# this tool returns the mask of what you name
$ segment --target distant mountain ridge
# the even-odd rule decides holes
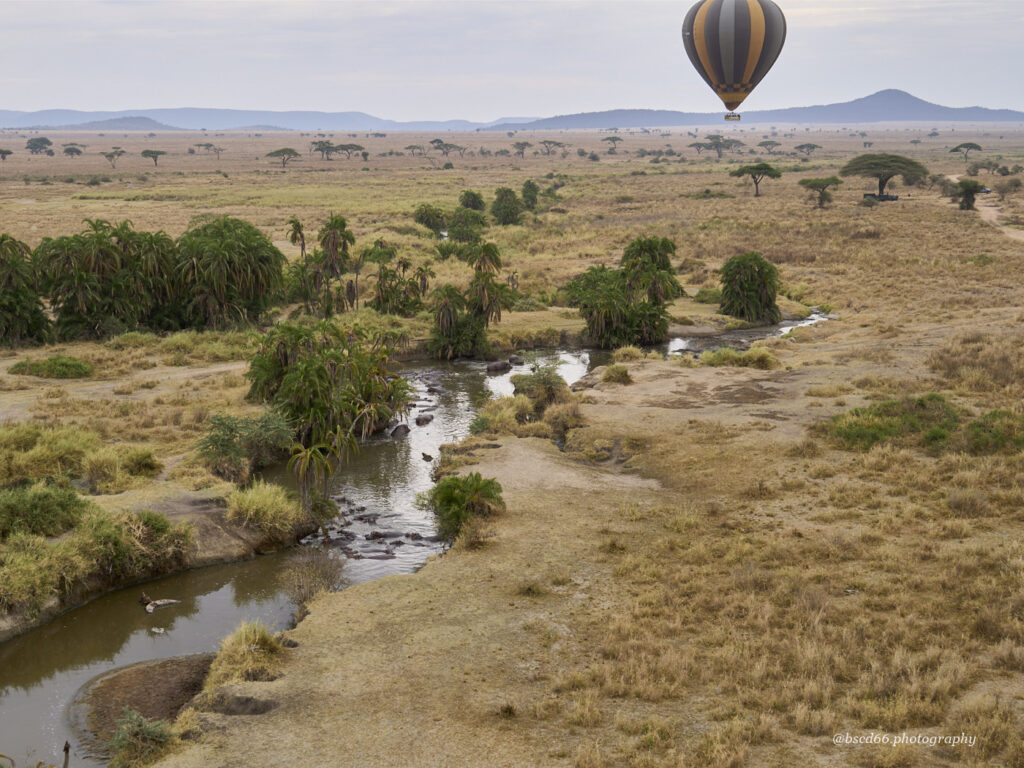
[[[641,109],[623,109],[541,118],[504,118],[488,123],[460,120],[438,121],[393,121],[360,112],[272,111],[190,108],[99,112],[52,110],[28,112],[0,110],[0,127],[19,129],[78,130],[103,130],[314,131],[368,131],[579,130],[710,125],[722,122],[722,112],[704,113]],[[930,103],[901,90],[890,89],[848,102],[781,109],[743,112],[743,120],[749,123],[850,124],[888,122],[965,122],[969,123],[1012,122],[1024,123],[1024,112],[980,107],[953,108]]]
[[[888,89],[852,101],[825,105],[742,112],[743,121],[750,123],[799,123],[850,124],[888,122],[1024,122],[1024,112],[976,107],[954,108],[930,103],[901,90]],[[613,110],[604,112],[584,113],[554,117],[515,125],[496,125],[493,130],[567,130],[680,126],[716,124],[722,122],[722,113],[692,113],[657,110]]]

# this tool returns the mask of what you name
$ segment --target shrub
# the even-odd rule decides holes
[[[766,370],[777,368],[780,364],[778,360],[770,350],[763,347],[754,347],[742,352],[730,347],[724,347],[716,350],[707,350],[700,355],[699,359],[700,365],[716,367],[727,366],[756,368]]]
[[[574,399],[563,403],[551,404],[544,412],[543,419],[551,428],[554,436],[559,439],[564,439],[566,434],[569,430],[582,426],[584,421],[580,412],[578,401]]]
[[[543,413],[546,408],[553,403],[563,401],[568,397],[569,391],[568,386],[563,378],[559,375],[555,366],[534,366],[531,374],[523,374],[513,375],[510,380],[513,385],[515,395],[524,395],[531,400],[537,413]]]
[[[84,457],[82,467],[83,477],[86,481],[91,492],[96,493],[115,483],[120,473],[120,458],[115,450],[109,447],[105,447]]]
[[[886,401],[837,415],[824,425],[824,431],[834,437],[845,447],[850,449],[867,450],[879,443],[890,441],[908,445],[922,445],[935,448],[946,446],[951,434],[960,423],[960,413],[939,394],[932,393],[919,397]]]
[[[1024,417],[1004,410],[995,410],[987,413],[967,424],[964,432],[963,441],[964,447],[970,454],[983,455],[1007,451],[1018,451],[1024,448]]]
[[[624,362],[637,361],[644,358],[644,352],[639,347],[628,345],[616,349],[613,353],[613,360],[618,363]]]
[[[485,228],[487,223],[484,214],[469,208],[459,207],[447,215],[447,230],[449,239],[454,242],[463,244],[470,243],[478,243],[481,239],[481,231]]]
[[[459,205],[464,208],[482,212],[486,209],[486,205],[483,196],[478,192],[470,190],[465,190],[460,193],[459,200]]]
[[[175,736],[170,724],[165,720],[150,721],[132,709],[125,707],[122,716],[117,722],[113,737],[109,744],[112,756],[109,768],[132,768],[152,762],[174,742]]]
[[[540,192],[538,185],[533,180],[526,180],[521,187],[521,195],[522,203],[525,209],[530,211],[534,211],[537,205],[539,192]]]
[[[444,211],[440,208],[429,204],[423,203],[416,207],[413,215],[414,221],[432,231],[436,236],[440,236],[440,232],[446,227],[446,219]]]
[[[300,504],[295,499],[290,498],[286,490],[280,486],[259,480],[247,489],[235,490],[228,496],[226,518],[233,523],[257,528],[275,540],[285,542],[294,529],[304,518]]]
[[[533,296],[523,296],[516,300],[512,306],[512,310],[518,312],[525,312],[542,311],[546,309],[547,305],[541,300]]]
[[[76,477],[81,474],[83,461],[86,455],[99,449],[101,445],[100,437],[92,432],[71,426],[45,428],[32,424],[0,426],[0,482],[11,484],[30,482],[47,478]]]
[[[700,288],[694,297],[694,299],[697,303],[708,304],[720,304],[722,293],[721,289],[715,288]]]
[[[424,502],[425,507],[434,513],[437,520],[439,534],[444,540],[452,542],[459,533],[464,523],[474,517],[487,517],[505,510],[501,486],[495,479],[482,477],[479,473],[471,473],[463,477],[455,476],[447,477],[438,482],[426,495]]]
[[[266,680],[272,679],[279,665],[280,657],[284,647],[262,622],[243,622],[236,631],[224,639],[207,675],[203,690],[210,691],[231,682]]]
[[[722,313],[754,323],[772,324],[781,321],[781,313],[776,303],[776,298],[780,285],[777,268],[754,251],[729,259],[720,270],[722,289],[720,309]]]
[[[74,527],[80,520],[89,503],[71,489],[37,484],[31,487],[0,490],[0,543],[14,533],[22,533],[46,536],[56,536]]]
[[[258,417],[234,417],[219,413],[209,418],[207,432],[197,445],[200,456],[215,475],[236,483],[245,482],[253,471],[268,465],[285,456],[294,436],[294,431],[285,418],[275,411],[267,409]]]
[[[626,366],[615,364],[607,367],[602,376],[602,382],[608,383],[631,384],[633,381]]]
[[[523,203],[517,196],[514,190],[507,187],[499,187],[495,193],[495,198],[491,206],[491,213],[497,223],[503,226],[519,224],[523,209]]]
[[[488,400],[481,408],[478,416],[474,421],[471,430],[475,429],[477,433],[488,431],[495,433],[519,434],[519,426],[528,422],[534,414],[534,404],[529,398],[521,394],[517,394],[511,397],[501,397]]]
[[[94,368],[91,364],[73,357],[61,356],[52,356],[45,359],[32,361],[26,360],[20,361],[12,366],[8,372],[12,374],[31,375],[36,377],[65,379],[76,378],[84,378],[92,375]]]

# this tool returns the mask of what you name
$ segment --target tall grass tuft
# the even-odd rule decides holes
[[[475,517],[487,517],[505,511],[501,485],[493,478],[483,478],[480,474],[474,472],[463,477],[451,476],[443,479],[427,492],[423,501],[424,506],[433,512],[437,520],[439,535],[448,542],[453,541],[468,520]]]
[[[209,691],[232,682],[264,680],[272,679],[278,667],[283,646],[279,639],[272,635],[266,625],[261,622],[243,622],[233,633],[224,639],[207,675],[204,685],[204,690]]]
[[[233,491],[228,497],[226,518],[232,523],[256,528],[277,541],[285,541],[304,517],[300,504],[281,486],[259,480],[248,488]]]

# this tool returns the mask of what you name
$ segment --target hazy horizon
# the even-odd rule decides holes
[[[661,109],[689,112],[717,112],[723,108],[686,60],[678,30],[690,2],[583,0],[408,0],[401,2],[226,0],[32,0],[5,0],[5,45],[0,54],[1,108],[22,111],[53,109],[112,111],[186,107],[280,111],[361,112],[398,122],[462,119],[485,123],[505,117],[539,117],[614,109]],[[953,107],[975,106],[1024,110],[1024,92],[1013,82],[1024,56],[1014,39],[1024,20],[1024,5],[1017,0],[901,0],[778,0],[790,25],[786,46],[776,66],[743,107],[751,111],[849,101],[888,88],[899,88],[927,101]]]

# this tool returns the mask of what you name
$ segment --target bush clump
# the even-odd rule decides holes
[[[781,319],[781,312],[776,303],[776,297],[780,287],[780,283],[777,268],[754,251],[730,258],[723,266],[720,271],[722,285],[720,311],[724,314],[742,319],[752,323],[771,324],[778,323]]]
[[[694,296],[694,302],[705,304],[720,304],[721,302],[722,293],[721,289],[715,288],[700,288]]]
[[[37,483],[35,486],[0,490],[0,543],[13,534],[20,533],[47,536],[56,536],[72,528],[80,521],[89,504],[71,489]]]
[[[294,436],[294,431],[285,418],[275,411],[269,409],[257,417],[234,417],[224,414],[210,416],[207,433],[197,444],[199,454],[213,474],[236,483],[246,482],[253,472],[285,456]]]
[[[233,523],[258,529],[277,541],[285,541],[294,529],[304,518],[300,504],[295,499],[291,498],[286,490],[280,486],[260,480],[247,488],[233,491],[228,497],[226,518]]]
[[[152,762],[168,748],[177,739],[170,723],[163,719],[151,721],[135,710],[125,707],[121,718],[118,719],[113,737],[108,745],[112,754],[110,768],[132,768]]]
[[[626,366],[618,364],[614,364],[608,366],[602,375],[602,382],[609,383],[624,384],[631,384],[633,381]]]
[[[93,365],[73,357],[57,355],[40,360],[22,360],[12,366],[8,372],[12,374],[29,375],[44,378],[55,378],[60,379],[83,378],[91,376],[95,370]]]
[[[454,540],[466,522],[473,518],[490,516],[505,511],[505,503],[502,497],[502,487],[494,478],[484,478],[478,473],[471,473],[463,477],[453,476],[444,478],[426,493],[423,503],[425,507],[434,513],[437,521],[439,535],[445,540],[450,542]]]
[[[531,374],[521,374],[513,375],[510,380],[513,385],[515,395],[524,395],[532,401],[535,412],[541,415],[549,405],[566,400],[569,394],[568,386],[563,378],[559,375],[555,366],[534,366]]]
[[[730,347],[724,347],[719,349],[704,351],[699,358],[700,364],[704,366],[719,367],[725,366],[746,367],[768,370],[779,367],[780,363],[773,353],[769,349],[762,347],[753,347],[742,352]]]
[[[231,682],[269,680],[273,678],[279,665],[281,653],[284,647],[280,640],[270,632],[266,625],[261,622],[243,622],[236,631],[224,639],[207,675],[203,689],[208,692]]]
[[[932,392],[923,396],[885,401],[839,414],[824,424],[823,430],[848,449],[867,450],[878,443],[892,442],[913,446],[922,446],[935,449],[945,447],[961,421],[960,412],[941,395]]]

